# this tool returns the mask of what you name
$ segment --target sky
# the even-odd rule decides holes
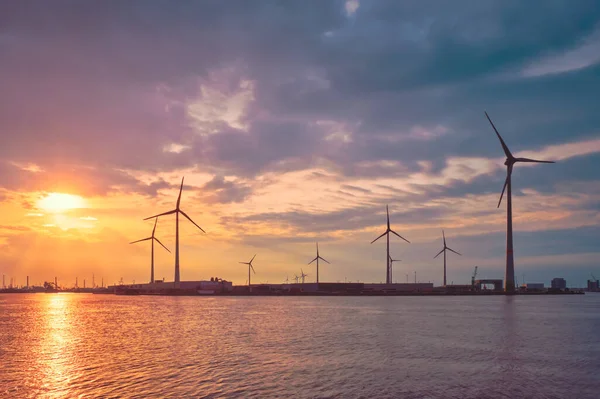
[[[481,278],[504,278],[506,207],[496,208],[506,173],[502,148],[483,112],[487,111],[514,155],[557,161],[553,164],[517,165],[513,174],[514,249],[517,281],[549,283],[553,277],[565,277],[569,286],[583,286],[591,273],[600,274],[600,10],[594,0],[538,2],[513,1],[293,1],[25,1],[0,2],[0,272],[22,285],[29,274],[32,284],[58,277],[60,285],[71,286],[75,280],[146,282],[150,277],[150,244],[129,242],[150,236],[154,221],[141,219],[174,208],[181,180],[185,176],[181,207],[206,233],[184,220],[180,223],[181,280],[207,279],[216,276],[245,285],[248,267],[239,263],[256,255],[253,282],[279,283],[304,271],[314,281],[315,242],[319,241],[320,255],[332,263],[320,266],[320,281],[385,281],[385,241],[369,242],[385,231],[385,205],[389,204],[392,228],[411,243],[391,237],[391,252],[394,259],[394,281],[405,280],[442,283],[443,262],[433,258],[442,247],[442,228],[451,247],[463,255],[448,254],[448,283],[468,283],[476,265]],[[174,255],[156,247],[156,277],[173,281]],[[155,235],[174,253],[175,237],[174,217],[160,218]]]

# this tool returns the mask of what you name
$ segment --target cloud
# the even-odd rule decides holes
[[[524,151],[520,152],[515,156],[524,157],[542,160],[554,160],[559,161],[569,159],[575,157],[583,156],[600,152],[600,138],[583,141],[548,146],[538,151]]]
[[[222,176],[216,176],[200,188],[200,195],[206,203],[219,203],[223,204],[244,202],[252,193],[252,188],[248,185],[242,182],[228,181]]]
[[[292,243],[324,236],[334,244],[376,231],[384,204],[391,204],[415,241],[426,240],[442,222],[452,226],[462,235],[503,230],[503,213],[494,208],[504,176],[502,152],[482,112],[487,108],[515,154],[561,161],[551,169],[533,166],[515,172],[515,215],[525,228],[536,230],[563,225],[583,228],[596,220],[597,196],[591,188],[598,180],[598,95],[600,88],[596,47],[600,11],[594,2],[555,1],[541,10],[537,4],[491,1],[357,2],[285,2],[276,7],[268,1],[169,4],[152,1],[102,2],[91,5],[56,4],[31,7],[24,1],[0,4],[2,68],[0,102],[0,193],[4,217],[35,213],[35,197],[49,191],[83,195],[99,208],[72,216],[79,222],[100,226],[115,220],[149,213],[145,206],[172,206],[182,174],[195,196],[188,206],[222,229],[214,234],[227,234],[226,222],[238,221],[252,243],[270,235]],[[60,224],[46,216],[8,223],[33,225]],[[53,234],[90,236],[93,229],[53,229]],[[549,207],[545,211],[536,210],[536,201]],[[93,213],[100,221],[81,220]],[[512,79],[497,79],[509,71]]]
[[[347,16],[353,16],[359,8],[360,4],[358,0],[347,0],[344,6]]]
[[[523,77],[538,77],[548,75],[570,72],[579,70],[600,62],[600,29],[598,29],[586,38],[576,47],[565,52],[545,56],[533,62],[522,71]]]

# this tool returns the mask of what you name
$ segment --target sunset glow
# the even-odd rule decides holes
[[[385,222],[386,204],[397,232],[410,241],[390,244],[399,278],[417,271],[420,279],[440,284],[443,275],[436,259],[442,229],[464,256],[454,260],[447,278],[469,283],[475,264],[487,278],[503,278],[506,252],[506,207],[497,207],[506,174],[503,150],[483,111],[487,111],[515,156],[558,161],[552,165],[522,164],[513,174],[515,274],[527,273],[548,282],[559,270],[547,267],[548,254],[569,257],[569,268],[559,274],[583,284],[597,265],[589,260],[600,238],[599,126],[597,108],[596,52],[587,54],[600,38],[600,25],[560,24],[564,15],[588,15],[583,6],[553,4],[556,22],[537,32],[538,23],[508,27],[505,21],[523,21],[516,17],[497,18],[497,13],[439,2],[444,7],[406,6],[399,3],[347,1],[282,6],[282,10],[249,5],[240,13],[231,2],[220,2],[208,13],[201,2],[181,6],[181,12],[152,1],[133,8],[119,2],[79,8],[8,6],[6,29],[0,36],[3,72],[0,79],[0,265],[7,276],[73,280],[76,275],[103,276],[109,283],[149,279],[149,247],[128,242],[151,235],[153,223],[142,219],[174,208],[183,176],[182,209],[207,232],[201,233],[190,223],[180,221],[180,259],[182,280],[218,277],[243,284],[248,274],[237,264],[257,254],[255,282],[279,281],[298,273],[311,258],[316,241],[332,263],[320,271],[322,281],[381,281],[385,276],[385,247],[369,243]],[[175,255],[164,251],[155,253],[156,278],[174,279]],[[175,217],[168,215],[159,219],[156,233],[166,247],[175,250]],[[527,37],[527,58],[509,49]],[[565,40],[556,40],[551,27],[560,25]],[[315,270],[305,269],[314,278]]]
[[[76,209],[85,208],[85,202],[83,198],[77,195],[68,194],[60,193],[50,193],[38,201],[37,204],[38,208],[47,212],[54,213],[60,213],[71,210]]]

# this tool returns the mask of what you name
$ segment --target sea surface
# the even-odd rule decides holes
[[[487,297],[214,297],[166,297],[59,294],[0,294],[0,398],[388,398],[600,398],[600,294],[567,296]]]

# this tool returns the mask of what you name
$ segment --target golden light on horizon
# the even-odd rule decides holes
[[[83,198],[77,195],[68,194],[60,193],[50,193],[41,199],[37,203],[37,207],[51,213],[61,213],[69,210],[83,208],[85,207],[85,202]]]

